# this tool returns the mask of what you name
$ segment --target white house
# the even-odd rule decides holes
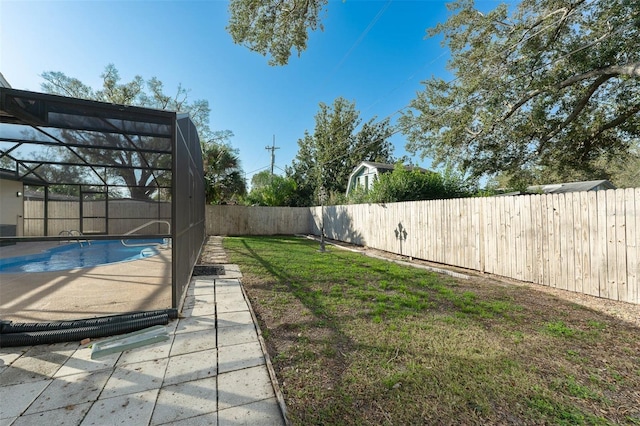
[[[366,188],[367,190],[372,188],[374,182],[377,178],[381,174],[393,171],[395,165],[391,164],[379,163],[367,161],[363,161],[355,168],[351,174],[350,174],[346,193],[347,195],[358,186]]]
[[[368,189],[372,188],[374,183],[380,175],[393,171],[395,166],[394,164],[380,163],[367,161],[363,161],[355,168],[351,174],[350,174],[346,193],[347,195],[358,186]],[[425,172],[428,170],[410,165],[405,165],[404,168],[408,170],[416,169]]]
[[[11,88],[11,86],[5,78],[1,72],[0,73],[0,87],[4,87]]]

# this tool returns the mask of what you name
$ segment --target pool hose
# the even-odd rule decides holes
[[[171,309],[158,311],[140,312],[113,316],[55,323],[32,323],[15,324],[3,321],[0,325],[0,347],[30,346],[34,345],[78,341],[88,338],[95,338],[111,336],[139,330],[156,325],[168,325],[169,319],[177,319],[177,310]],[[53,328],[56,324],[63,328]],[[73,323],[74,327],[67,327]]]
[[[57,322],[29,323],[20,323],[6,322],[0,326],[0,334],[7,333],[32,332],[68,329],[89,326],[93,326],[117,323],[133,319],[138,319],[167,313],[170,319],[176,319],[178,315],[177,309],[163,309],[165,310],[143,311],[110,316],[91,318]]]

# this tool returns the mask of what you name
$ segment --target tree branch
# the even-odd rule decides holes
[[[521,36],[519,40],[508,49],[507,48],[507,52],[516,47],[523,42],[532,38],[539,34],[542,31],[548,27],[546,27],[530,36],[528,36],[528,33],[535,29],[550,17],[558,13],[563,13],[563,15],[557,23],[561,23],[567,16],[569,11],[564,7],[549,13],[543,17],[540,18],[526,29]]]
[[[602,75],[591,84],[587,90],[584,96],[578,101],[573,110],[566,119],[547,135],[542,138],[542,143],[546,142],[555,136],[559,132],[569,124],[577,117],[587,104],[590,99],[600,86],[613,77],[610,75]]]
[[[608,78],[621,75],[627,75],[640,78],[640,62],[632,62],[632,63],[620,65],[613,65],[608,67],[592,70],[585,73],[573,76],[561,82],[544,89],[537,89],[529,92],[514,105],[511,108],[503,118],[503,121],[507,119],[517,111],[521,107],[530,100],[546,91],[563,89],[576,83],[590,78],[604,76]]]
[[[566,87],[576,82],[598,76],[605,75],[611,76],[626,75],[640,78],[640,61],[621,65],[613,65],[608,67],[597,69],[578,75],[569,78],[558,84],[552,87],[558,89]]]
[[[595,131],[591,133],[591,137],[593,138],[612,128],[614,128],[623,123],[629,118],[640,111],[640,103],[638,103],[630,109],[607,123],[601,126]]]

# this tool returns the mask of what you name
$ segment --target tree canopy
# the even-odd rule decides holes
[[[393,162],[392,152],[393,148],[389,140],[393,132],[388,119],[375,123],[375,117],[363,124],[354,103],[340,97],[335,99],[332,106],[320,102],[320,108],[315,117],[316,124],[313,134],[306,131],[304,137],[298,140],[299,149],[291,167],[287,169],[287,174],[297,183],[298,205],[314,205],[318,203],[318,192],[322,187],[327,194],[344,194],[348,183],[348,178],[355,167],[362,161]]]
[[[244,45],[251,50],[270,57],[269,65],[286,65],[294,49],[298,51],[298,55],[307,48],[308,31],[318,29],[323,30],[320,15],[329,0],[231,0],[229,4],[230,19],[227,28],[235,43]]]
[[[221,139],[214,143],[208,143],[203,146],[203,158],[205,179],[206,183],[205,187],[207,204],[216,204],[229,203],[237,201],[237,197],[245,195],[246,191],[246,184],[241,167],[239,157],[237,150],[232,148],[225,140],[233,135],[229,132],[225,132]]]
[[[224,188],[207,188],[207,194],[217,200],[217,196],[221,194],[227,195],[228,188],[235,188],[244,194],[244,182],[237,158],[237,152],[230,147],[228,140],[232,133],[228,131],[211,131],[209,124],[210,109],[208,101],[200,99],[191,101],[189,97],[189,91],[179,85],[174,95],[165,94],[163,83],[155,77],[146,81],[140,76],[135,76],[130,82],[122,82],[118,70],[113,64],[108,64],[101,75],[102,81],[102,88],[96,90],[77,79],[55,71],[48,71],[41,74],[44,81],[42,88],[44,92],[60,95],[125,105],[130,105],[188,113],[197,128],[205,161],[205,178],[207,185],[224,185]],[[148,153],[143,154],[139,152],[124,151],[115,157],[111,151],[92,150],[92,155],[108,157],[119,164],[127,167],[115,168],[111,171],[127,185],[132,198],[141,199],[151,198],[157,190],[157,183],[163,180],[167,181],[170,177],[153,175],[143,164],[156,164],[169,161],[166,156]],[[112,146],[122,142],[116,138],[104,133],[101,137],[112,139]],[[87,133],[76,137],[95,138],[95,134]],[[229,165],[230,170],[221,170],[222,164]],[[68,168],[64,173],[74,173],[73,168]],[[147,146],[152,147],[154,142],[147,140]],[[59,155],[69,155],[65,150]],[[228,179],[235,179],[233,185]]]
[[[400,118],[401,126],[409,141],[407,149],[433,158],[436,164],[451,159],[476,176],[505,173],[517,180],[525,175],[540,177],[552,173],[560,179],[578,176],[585,178],[608,178],[607,166],[612,158],[622,159],[637,143],[640,133],[640,13],[637,2],[629,0],[523,0],[513,11],[503,4],[487,14],[477,11],[472,0],[460,0],[448,6],[454,12],[447,21],[430,30],[430,36],[440,35],[452,54],[448,66],[456,76],[451,82],[434,77],[424,83],[424,88],[410,104],[411,108]]]
[[[269,170],[256,173],[252,178],[252,186],[251,190],[245,199],[245,203],[250,205],[273,206],[289,206],[294,205],[294,201],[296,196],[297,185],[293,179],[289,177],[285,177],[272,174]]]

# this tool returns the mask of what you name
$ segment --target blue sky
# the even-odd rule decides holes
[[[234,43],[226,31],[228,15],[227,1],[61,1],[0,0],[0,70],[13,88],[39,91],[43,81],[40,75],[46,71],[60,71],[96,88],[101,86],[100,75],[107,64],[114,63],[124,81],[130,81],[136,74],[148,79],[155,76],[163,82],[167,93],[172,94],[179,84],[190,90],[190,99],[207,99],[211,108],[210,125],[213,130],[231,130],[235,135],[230,142],[238,151],[249,184],[252,173],[270,168],[270,152],[264,148],[276,141],[276,172],[282,175],[297,153],[297,141],[314,128],[314,118],[320,102],[331,104],[339,95],[354,102],[363,121],[390,116],[393,123],[399,116],[396,112],[407,105],[422,88],[420,82],[433,76],[451,79],[445,68],[448,52],[440,46],[440,39],[425,39],[426,30],[447,18],[446,2],[439,0],[362,0],[330,1],[324,15],[324,31],[311,33],[307,50],[283,67],[269,66],[266,58]],[[392,137],[396,158],[406,154],[403,134]],[[490,9],[498,5],[499,1],[478,2],[478,9]],[[411,157],[415,163],[429,168],[430,160]]]

